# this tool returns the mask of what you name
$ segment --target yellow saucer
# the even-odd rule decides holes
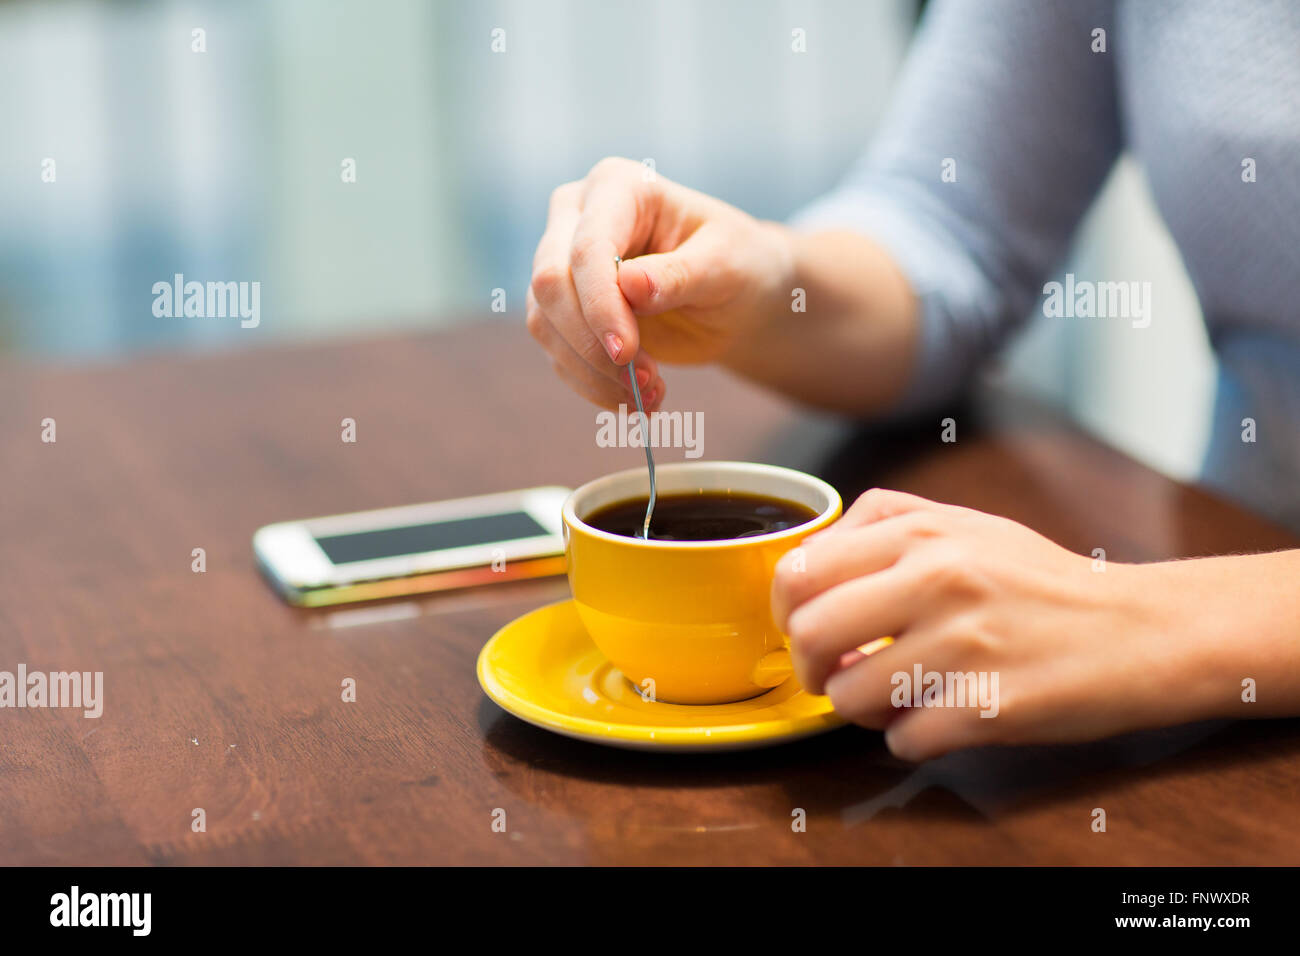
[[[477,659],[478,680],[489,697],[510,713],[534,725],[570,737],[619,748],[672,751],[712,751],[745,749],[777,744],[833,729],[844,722],[833,710],[829,697],[806,694],[793,679],[751,700],[717,705],[681,705],[647,701],[604,657],[589,638],[570,599],[532,611],[506,625],[487,642]]]

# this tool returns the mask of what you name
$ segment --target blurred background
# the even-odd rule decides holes
[[[767,218],[783,219],[835,183],[872,134],[918,16],[917,0],[336,0],[184,2],[45,2],[0,2],[0,350],[39,360],[96,361],[141,351],[224,349],[478,321],[520,322],[534,244],[542,231],[549,192],[608,154],[652,161],[660,173]],[[999,373],[1059,404],[1089,429],[1164,472],[1193,477],[1207,437],[1214,369],[1193,293],[1136,168],[1122,161],[1084,226],[1065,270],[1096,280],[1150,278],[1156,295],[1153,326],[1135,333],[1126,322],[1031,322],[1005,355]],[[154,317],[152,285],[180,273],[198,281],[261,281],[261,324],[254,330],[224,319],[182,321]],[[505,289],[507,314],[492,313],[493,289]],[[807,52],[791,52],[794,29],[805,30]],[[341,175],[354,162],[355,183]]]

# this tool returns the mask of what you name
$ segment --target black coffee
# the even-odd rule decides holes
[[[650,530],[651,540],[702,541],[725,540],[772,533],[807,523],[817,516],[817,512],[800,503],[761,495],[731,492],[695,492],[660,495],[657,499]],[[584,519],[586,524],[603,531],[630,537],[641,537],[648,498],[643,497],[618,502],[599,509]]]

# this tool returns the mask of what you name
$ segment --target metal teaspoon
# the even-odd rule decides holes
[[[656,491],[655,468],[650,446],[650,436],[649,421],[644,409],[637,381],[635,365],[631,360],[628,367],[631,386],[641,425],[643,444],[645,451],[649,476],[650,490],[647,509],[641,536],[648,541],[651,519],[656,501]],[[615,255],[616,274],[622,258]]]

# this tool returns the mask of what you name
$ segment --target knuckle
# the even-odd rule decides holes
[[[948,529],[943,515],[933,512],[919,511],[903,516],[907,536],[915,541],[937,538],[946,534]]]
[[[549,208],[552,213],[576,200],[581,195],[582,187],[582,182],[572,181],[560,185],[552,191],[549,201]]]
[[[584,332],[581,343],[575,350],[584,363],[594,369],[605,371],[611,371],[617,378],[618,372],[617,367],[613,365],[603,348],[593,336]]]
[[[885,488],[873,487],[861,493],[855,500],[846,516],[852,516],[855,521],[870,523],[890,515],[896,510],[895,493]]]
[[[548,323],[542,312],[537,309],[531,309],[526,313],[525,323],[530,335],[540,344],[544,344],[547,340],[547,331]]]
[[[688,286],[690,279],[689,269],[683,261],[675,256],[664,261],[659,272],[658,281],[663,291],[670,293],[676,293]]]
[[[571,251],[571,259],[573,266],[581,268],[590,265],[596,261],[604,246],[599,240],[589,236],[580,236],[575,238]]]
[[[623,157],[607,156],[596,162],[588,173],[588,179],[605,178],[615,176],[626,172],[631,166],[636,165],[632,160]]]
[[[875,509],[883,500],[886,494],[884,490],[880,488],[871,488],[858,495],[852,506],[852,510],[859,511],[870,511]]]
[[[932,547],[920,566],[919,571],[924,585],[932,591],[943,592],[969,592],[973,586],[975,579],[972,561],[963,549],[952,545]]]
[[[1000,643],[995,633],[978,614],[969,613],[954,620],[946,641],[961,660],[986,659],[998,650]]]
[[[568,279],[567,271],[558,266],[548,265],[539,268],[534,272],[531,283],[531,290],[539,303],[553,301],[563,288]]]

